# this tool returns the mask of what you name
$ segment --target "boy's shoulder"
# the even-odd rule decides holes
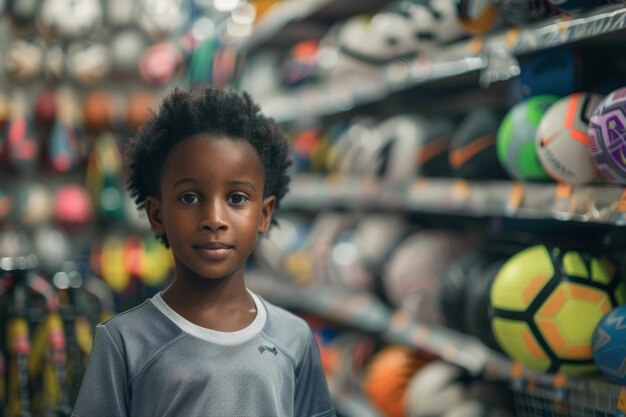
[[[128,345],[129,341],[134,339],[139,343],[145,343],[150,340],[155,344],[159,344],[163,341],[170,340],[180,334],[182,331],[170,321],[165,319],[149,298],[141,304],[128,310],[121,312],[105,321],[100,326],[104,327],[116,344]]]
[[[295,358],[301,357],[308,349],[314,341],[311,329],[305,320],[292,313],[261,298],[267,312],[267,321],[262,334],[269,340],[279,345],[289,352]]]

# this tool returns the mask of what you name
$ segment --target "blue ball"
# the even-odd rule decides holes
[[[562,48],[536,54],[526,62],[522,63],[521,69],[520,82],[521,94],[526,98],[534,95],[545,94],[552,94],[562,96],[566,96],[578,90],[581,75],[580,66],[580,59],[578,54],[575,50],[567,48]]]
[[[592,347],[593,359],[600,371],[608,380],[622,385],[626,385],[626,304],[615,308],[605,315],[598,324],[594,332],[592,340]]]

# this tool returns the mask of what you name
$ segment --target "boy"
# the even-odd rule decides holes
[[[311,331],[303,320],[263,300],[245,288],[244,275],[246,260],[253,250],[258,236],[267,232],[272,221],[272,214],[288,189],[289,148],[273,121],[259,114],[259,107],[247,96],[207,87],[193,93],[175,89],[129,144],[130,173],[128,188],[139,209],[146,211],[152,230],[165,246],[171,248],[175,262],[175,278],[169,287],[144,303],[97,326],[92,353],[73,413],[77,417],[132,416],[228,417],[233,416],[322,417],[335,416]]]

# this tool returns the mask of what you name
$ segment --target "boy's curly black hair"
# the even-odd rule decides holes
[[[275,209],[279,209],[279,203],[288,190],[289,178],[288,169],[291,163],[288,143],[272,119],[261,114],[259,106],[253,102],[247,93],[238,94],[210,86],[203,86],[193,90],[175,89],[163,100],[158,111],[150,116],[145,124],[128,143],[126,150],[130,171],[127,186],[129,192],[139,210],[145,210],[145,201],[148,196],[160,197],[160,181],[163,167],[169,153],[176,144],[199,134],[207,134],[213,136],[224,136],[249,143],[255,150],[260,159],[264,176],[264,197],[274,195],[276,199]],[[170,247],[166,235],[158,236],[165,246]],[[272,218],[272,224],[277,223]]]

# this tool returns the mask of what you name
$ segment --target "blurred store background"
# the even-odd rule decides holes
[[[172,88],[212,84],[250,93],[265,113],[275,119],[292,143],[293,179],[273,232],[259,243],[246,276],[251,290],[307,319],[314,332],[339,417],[485,417],[490,416],[619,417],[626,412],[626,282],[626,4],[619,1],[585,0],[4,0],[0,6],[0,416],[69,416],[88,358],[95,324],[138,304],[167,286],[172,270],[171,254],[153,238],[144,215],[136,210],[125,189],[127,171],[123,148],[164,94]]]

